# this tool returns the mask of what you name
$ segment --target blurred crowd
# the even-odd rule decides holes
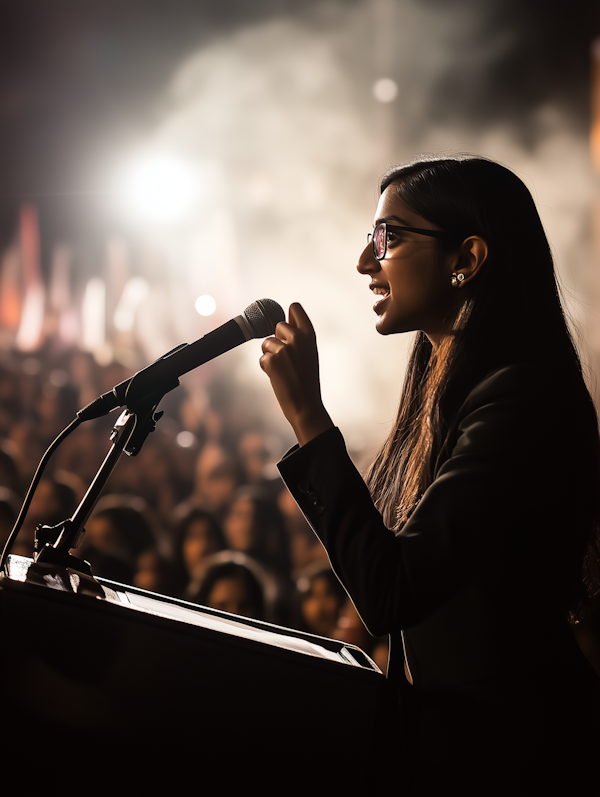
[[[224,377],[214,376],[195,393],[182,387],[165,397],[159,408],[166,412],[136,457],[122,456],[97,503],[74,555],[91,563],[94,575],[176,598],[355,644],[371,655],[384,673],[387,667],[387,640],[370,637],[330,568],[326,554],[278,476],[275,464],[282,452],[282,444],[264,422],[252,421],[224,399],[229,388]],[[116,364],[100,367],[91,355],[77,350],[54,355],[51,351],[34,354],[6,353],[0,363],[0,535],[4,546],[37,465],[48,445],[76,417],[76,411],[132,374]],[[72,517],[110,447],[109,435],[119,413],[83,424],[57,449],[44,473],[12,552],[31,557],[36,525],[54,525]]]

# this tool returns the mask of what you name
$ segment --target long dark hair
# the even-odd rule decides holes
[[[552,254],[532,196],[522,181],[512,171],[493,161],[478,157],[462,155],[442,158],[421,158],[389,170],[381,181],[381,193],[390,186],[406,206],[440,229],[454,233],[461,241],[476,234],[486,241],[489,251],[487,261],[469,287],[454,326],[453,334],[446,337],[435,352],[425,334],[418,331],[410,358],[395,425],[365,477],[374,499],[387,525],[398,534],[432,480],[434,464],[454,415],[472,388],[489,372],[513,363],[550,363],[582,389],[589,417],[596,419],[593,403],[583,381],[581,364],[566,321],[555,275]],[[588,551],[586,580],[598,584],[597,562],[597,534]],[[438,242],[442,248],[453,244]]]
[[[245,499],[251,502],[253,509],[251,525],[251,546],[243,552],[287,579],[291,570],[291,561],[288,537],[283,516],[276,503],[265,496],[260,489],[250,486],[245,486],[238,490],[230,507],[230,513],[239,499]],[[225,533],[227,538],[227,519],[225,525]]]
[[[260,571],[251,558],[238,553],[228,558],[222,554],[230,554],[230,552],[222,552],[220,554],[211,558],[197,593],[190,598],[194,602],[204,605],[210,606],[211,595],[218,582],[224,580],[233,580],[241,582],[244,588],[249,611],[248,616],[258,619],[264,619],[265,611],[265,588],[260,579]]]

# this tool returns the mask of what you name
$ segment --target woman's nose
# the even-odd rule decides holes
[[[358,272],[362,274],[372,273],[380,269],[380,265],[374,256],[373,247],[372,242],[369,242],[364,249],[359,258],[357,266]]]

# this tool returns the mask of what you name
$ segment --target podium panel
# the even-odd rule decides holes
[[[208,787],[215,793],[234,794],[240,788],[259,788],[261,794],[320,794],[331,788],[352,794],[370,780],[378,738],[385,734],[385,678],[363,652],[350,645],[246,619],[98,579],[106,596],[102,599],[21,582],[29,561],[10,557],[10,578],[3,576],[0,585],[4,738],[2,749],[4,775],[15,779],[13,788],[45,788],[54,783],[79,783],[84,793],[96,790],[119,794],[192,793]]]

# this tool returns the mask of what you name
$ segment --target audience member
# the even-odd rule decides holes
[[[179,597],[181,592],[181,581],[178,573],[171,562],[155,548],[151,548],[144,551],[138,556],[135,566],[135,573],[133,577],[133,585],[143,590],[174,597]]]
[[[156,533],[149,516],[149,510],[145,501],[138,496],[108,495],[99,500],[93,513],[87,522],[81,543],[74,554],[90,562],[95,575],[132,585],[140,555],[144,552],[156,548],[158,542]]]
[[[179,518],[173,530],[172,541],[173,562],[176,570],[179,575],[180,591],[184,590],[192,579],[196,577],[208,557],[224,549],[226,545],[222,529],[212,514],[198,507],[192,507],[186,514]]]
[[[42,478],[32,498],[30,506],[20,532],[12,548],[12,553],[28,556],[33,556],[35,531],[38,525],[55,526],[68,519],[73,515],[78,503],[78,497],[70,481],[64,472]]]
[[[2,551],[15,524],[19,511],[19,500],[17,496],[13,491],[6,487],[0,485],[0,551]]]
[[[254,558],[274,573],[283,578],[289,578],[290,571],[289,541],[287,536],[283,517],[275,502],[266,498],[254,487],[242,487],[237,492],[224,521],[224,531],[228,546],[232,550],[240,551]]]
[[[282,489],[282,483],[275,465],[264,434],[258,431],[249,431],[242,434],[237,447],[239,459],[243,472],[244,484],[252,486],[266,498],[275,500]]]
[[[268,578],[257,563],[247,556],[238,552],[223,551],[212,556],[207,562],[203,573],[197,583],[190,589],[188,597],[191,601],[219,610],[255,619],[269,619],[269,600],[267,584]]]
[[[192,493],[177,509],[177,514],[183,514],[193,507],[200,507],[212,513],[221,523],[227,511],[230,503],[237,488],[242,480],[241,469],[238,462],[219,444],[210,441],[201,450],[196,463],[194,487]]]
[[[326,637],[333,637],[337,627],[341,610],[346,600],[346,593],[328,564],[316,562],[308,566],[298,578],[296,584],[299,608],[299,627],[314,634]]]
[[[293,575],[297,578],[304,568],[314,562],[325,564],[329,562],[326,552],[308,524],[297,504],[288,490],[284,488],[279,495],[277,503],[284,518],[289,544]]]

